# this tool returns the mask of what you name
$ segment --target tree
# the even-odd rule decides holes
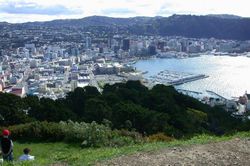
[[[85,90],[82,88],[77,88],[73,91],[75,92],[69,92],[66,97],[66,103],[69,108],[77,115],[81,117],[83,116],[85,111],[84,109],[86,98],[85,94]]]
[[[8,125],[19,124],[28,122],[32,121],[32,117],[31,119],[25,112],[26,108],[24,103],[20,97],[11,94],[1,93],[0,94],[0,114],[2,118],[1,117],[0,124],[3,125]]]
[[[104,119],[110,120],[112,114],[111,109],[107,104],[106,102],[100,99],[96,98],[92,98],[92,99],[87,100],[85,107],[85,120],[88,122],[97,121],[95,122],[99,123],[103,122]]]

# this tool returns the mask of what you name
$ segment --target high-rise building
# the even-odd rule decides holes
[[[75,47],[74,47],[70,49],[70,55],[74,56],[78,56],[79,54],[79,49]]]
[[[25,44],[25,48],[28,49],[31,54],[33,54],[37,51],[36,50],[35,44]]]
[[[103,47],[99,47],[99,53],[103,53],[104,52],[104,48]]]
[[[90,49],[92,45],[92,41],[90,37],[86,37],[85,45],[87,49]]]
[[[148,51],[149,55],[156,55],[157,54],[156,49],[157,48],[153,45],[151,45],[148,47]]]
[[[108,48],[112,48],[112,41],[113,39],[110,35],[108,38]]]
[[[124,51],[128,51],[130,47],[130,40],[128,39],[124,39],[123,41],[123,45],[122,48]]]
[[[119,46],[114,46],[114,53],[117,54],[120,48]]]

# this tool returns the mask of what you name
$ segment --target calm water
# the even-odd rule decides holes
[[[198,74],[204,74],[210,76],[205,79],[187,83],[186,83],[176,87],[178,88],[203,92],[207,90],[211,90],[225,97],[229,98],[233,97],[237,97],[243,94],[246,90],[250,93],[250,58],[241,56],[237,57],[223,56],[214,56],[204,55],[204,56],[192,58],[182,59],[157,59],[143,60],[139,61],[134,65],[138,70],[150,72],[144,77],[154,75],[163,70],[167,70],[183,72],[188,72]]]

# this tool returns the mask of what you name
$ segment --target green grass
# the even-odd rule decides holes
[[[242,132],[232,136],[227,136],[219,137],[204,135],[200,135],[188,140],[177,140],[170,142],[166,143],[163,142],[147,143],[139,145],[135,145],[117,148],[91,148],[83,149],[75,145],[71,145],[63,143],[22,143],[14,142],[14,154],[15,160],[14,165],[23,166],[29,166],[50,165],[55,163],[60,164],[81,166],[86,165],[93,165],[94,162],[105,160],[118,156],[130,154],[140,151],[152,151],[157,150],[163,148],[178,146],[187,146],[195,144],[203,144],[211,142],[225,141],[236,137],[241,138],[246,137],[250,137],[250,132]],[[31,162],[20,162],[16,161],[18,157],[22,154],[22,150],[26,147],[32,149],[31,155],[35,155],[35,161]],[[13,165],[5,163],[4,165]]]

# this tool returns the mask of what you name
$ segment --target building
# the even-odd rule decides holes
[[[123,40],[123,44],[122,48],[124,51],[128,51],[130,48],[130,40],[129,39],[125,39]]]
[[[30,63],[30,68],[37,68],[38,66],[37,60],[31,60]]]
[[[4,91],[3,90],[3,87],[1,83],[0,85],[0,92]]]
[[[153,45],[149,45],[148,50],[149,55],[156,55],[157,54],[156,49],[157,48]]]
[[[74,91],[78,86],[78,82],[79,81],[73,80],[71,82],[71,91]]]
[[[24,97],[26,93],[25,91],[25,87],[23,86],[18,87],[17,85],[17,87],[13,87],[10,92],[10,93],[20,97]]]
[[[85,44],[86,49],[90,49],[92,45],[92,41],[90,37],[86,37]]]
[[[0,92],[2,92],[4,88],[4,83],[0,78]]]
[[[113,65],[109,64],[96,64],[95,68],[96,66],[96,72],[95,70],[96,74],[101,74],[99,75],[106,74],[117,74],[119,71],[120,70]]]
[[[197,53],[201,52],[201,46],[196,44],[192,44],[187,47],[187,51],[190,53]]]

